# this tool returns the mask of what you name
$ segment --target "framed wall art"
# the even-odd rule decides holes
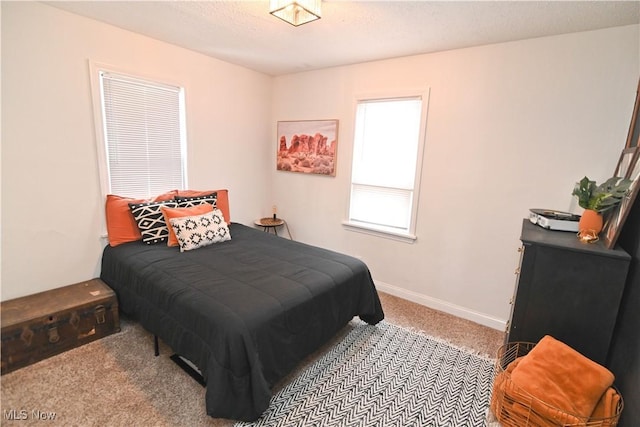
[[[639,80],[633,112],[627,138],[626,144],[626,148],[636,147],[640,145],[639,141],[640,135],[640,123],[638,120],[638,111],[640,107],[640,82]]]
[[[640,147],[633,147],[629,148],[625,148],[621,154],[613,176],[618,177],[625,178],[628,174],[633,162],[637,155],[636,152],[640,151]]]
[[[310,120],[306,121],[277,121],[277,147],[276,166],[278,171],[285,171],[335,176],[336,172],[337,139],[338,131],[338,120]]]
[[[632,180],[629,190],[621,202],[607,217],[603,229],[605,245],[608,249],[614,248],[621,230],[627,217],[640,190],[640,123],[638,119],[638,114],[640,107],[640,79],[639,81],[635,101],[625,147],[620,156],[618,163],[614,172],[614,176],[626,178]]]
[[[626,166],[626,172],[623,177],[631,180],[632,182],[627,193],[622,199],[620,203],[609,215],[604,226],[603,231],[605,244],[608,249],[614,248],[621,230],[628,215],[640,190],[640,150],[637,146],[635,149],[625,149],[622,154],[616,171],[622,173]],[[622,163],[625,156],[625,152],[633,151],[633,157],[626,163]]]

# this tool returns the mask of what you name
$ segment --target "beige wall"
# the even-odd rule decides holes
[[[277,204],[297,239],[361,257],[369,266],[379,289],[497,328],[504,328],[515,281],[521,223],[531,207],[579,211],[571,195],[574,183],[585,175],[599,181],[611,175],[625,142],[639,75],[639,26],[631,26],[471,48],[282,76],[274,79],[273,120],[339,119],[337,176],[333,178],[272,171],[272,203]],[[416,242],[409,244],[345,230],[340,223],[347,218],[355,97],[361,94],[381,94],[416,88],[430,88],[430,96]]]
[[[248,223],[257,216],[265,203],[265,180],[268,175],[271,150],[264,143],[270,136],[270,113],[271,77],[220,61],[180,48],[34,2],[2,2],[2,269],[1,296],[4,300],[84,280],[99,275],[101,250],[105,242],[100,236],[104,229],[103,200],[100,191],[88,60],[106,63],[131,72],[179,83],[186,88],[189,185],[195,189],[229,188],[232,219]]]

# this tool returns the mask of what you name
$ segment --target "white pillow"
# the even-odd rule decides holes
[[[230,231],[226,222],[220,209],[214,209],[213,211],[198,215],[175,218],[170,219],[171,225],[176,235],[181,252],[187,251],[216,243],[223,242],[231,239]]]

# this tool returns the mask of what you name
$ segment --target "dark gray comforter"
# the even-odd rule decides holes
[[[117,293],[121,310],[137,319],[146,329],[158,336],[177,353],[187,358],[199,367],[207,383],[206,409],[209,416],[254,421],[268,407],[272,385],[288,373],[305,357],[321,346],[355,316],[371,324],[379,322],[384,316],[376,290],[368,269],[364,263],[352,257],[274,236],[240,224],[232,223],[230,228],[232,240],[182,253],[178,248],[134,242],[114,247],[107,246],[103,252],[101,278]]]

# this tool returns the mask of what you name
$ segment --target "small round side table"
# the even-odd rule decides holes
[[[270,232],[271,229],[277,237],[278,234],[277,231],[277,227],[284,226],[290,239],[293,240],[286,221],[281,218],[264,217],[259,219],[255,221],[255,225],[262,227],[264,232]]]

